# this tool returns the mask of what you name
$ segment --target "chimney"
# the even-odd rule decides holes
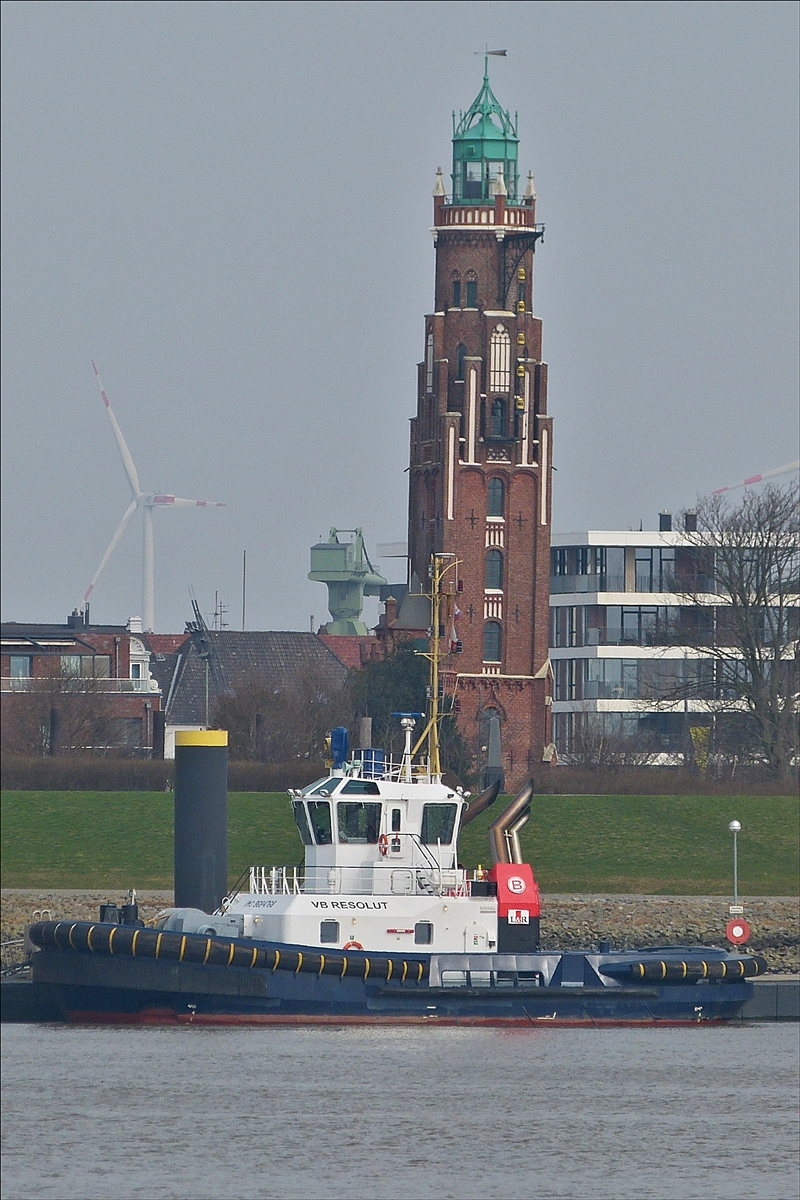
[[[142,618],[139,616],[130,616],[126,627],[130,633],[142,633]]]
[[[672,532],[672,513],[664,511],[659,513],[659,532]]]
[[[684,532],[691,533],[697,532],[698,523],[697,512],[690,510],[684,514]]]
[[[384,624],[387,628],[394,624],[397,616],[397,600],[392,596],[388,596],[385,602],[385,607]]]

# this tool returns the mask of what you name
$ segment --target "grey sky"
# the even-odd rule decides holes
[[[792,3],[98,3],[4,3],[3,618],[61,621],[81,597],[130,496],[90,366],[94,356],[146,487],[227,502],[225,510],[156,512],[156,617],[159,630],[182,629],[192,583],[207,614],[217,588],[239,627],[241,550],[248,550],[248,624],[254,628],[308,628],[309,613],[325,619],[325,588],[307,581],[308,547],[332,525],[363,525],[368,546],[405,537],[408,434],[425,314],[432,302],[431,190],[437,165],[449,173],[451,109],[467,108],[480,86],[483,44],[510,49],[490,70],[495,94],[520,117],[520,169],[534,169],[546,239],[536,259],[536,312],[542,317],[555,427],[555,529],[653,526],[659,507],[678,508],[702,492],[797,457],[797,7]],[[92,620],[121,622],[140,609],[141,517],[130,525],[93,595]]]

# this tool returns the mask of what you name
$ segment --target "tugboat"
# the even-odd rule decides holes
[[[530,815],[534,784],[530,781],[489,826],[490,870],[466,871],[458,861],[458,837],[465,826],[497,801],[499,782],[474,798],[443,781],[439,750],[440,608],[456,563],[450,555],[431,556],[428,714],[416,743],[413,735],[422,713],[395,713],[405,733],[405,749],[396,762],[377,749],[348,754],[346,730],[333,731],[333,765],[326,776],[289,796],[304,851],[304,868],[253,866],[213,914],[194,908],[165,909],[149,929],[139,920],[135,904],[103,907],[99,921],[40,921],[28,930],[41,1019],[121,1023],[275,1024],[352,1023],[539,1025],[678,1023],[728,1020],[737,1016],[753,991],[751,979],[767,970],[764,958],[714,947],[665,946],[614,952],[605,944],[582,951],[540,951],[540,897],[532,866],[523,860],[519,836]]]

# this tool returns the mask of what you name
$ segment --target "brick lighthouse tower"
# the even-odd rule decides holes
[[[435,311],[425,318],[425,355],[419,366],[417,412],[411,423],[409,490],[409,554],[412,573],[425,591],[431,552],[453,553],[460,561],[457,630],[464,652],[443,659],[445,691],[459,699],[459,728],[475,752],[479,767],[486,767],[486,746],[499,735],[506,786],[515,787],[541,762],[550,738],[551,677],[548,654],[552,425],[547,413],[547,366],[542,361],[542,324],[533,310],[533,255],[544,228],[536,223],[536,197],[531,174],[520,196],[517,121],[497,103],[486,70],[479,96],[454,125],[451,195],[439,170],[434,191]]]

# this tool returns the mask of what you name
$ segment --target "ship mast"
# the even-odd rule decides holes
[[[431,623],[428,633],[429,650],[416,652],[428,659],[430,664],[428,695],[428,718],[427,723],[412,751],[413,758],[427,739],[428,747],[428,774],[433,782],[441,782],[441,767],[439,743],[439,724],[444,714],[440,711],[439,696],[439,677],[443,628],[441,623],[443,602],[446,597],[452,596],[454,601],[457,590],[456,570],[459,564],[454,555],[433,552],[428,571],[431,591],[427,594],[430,601]],[[449,647],[445,655],[450,653]]]

